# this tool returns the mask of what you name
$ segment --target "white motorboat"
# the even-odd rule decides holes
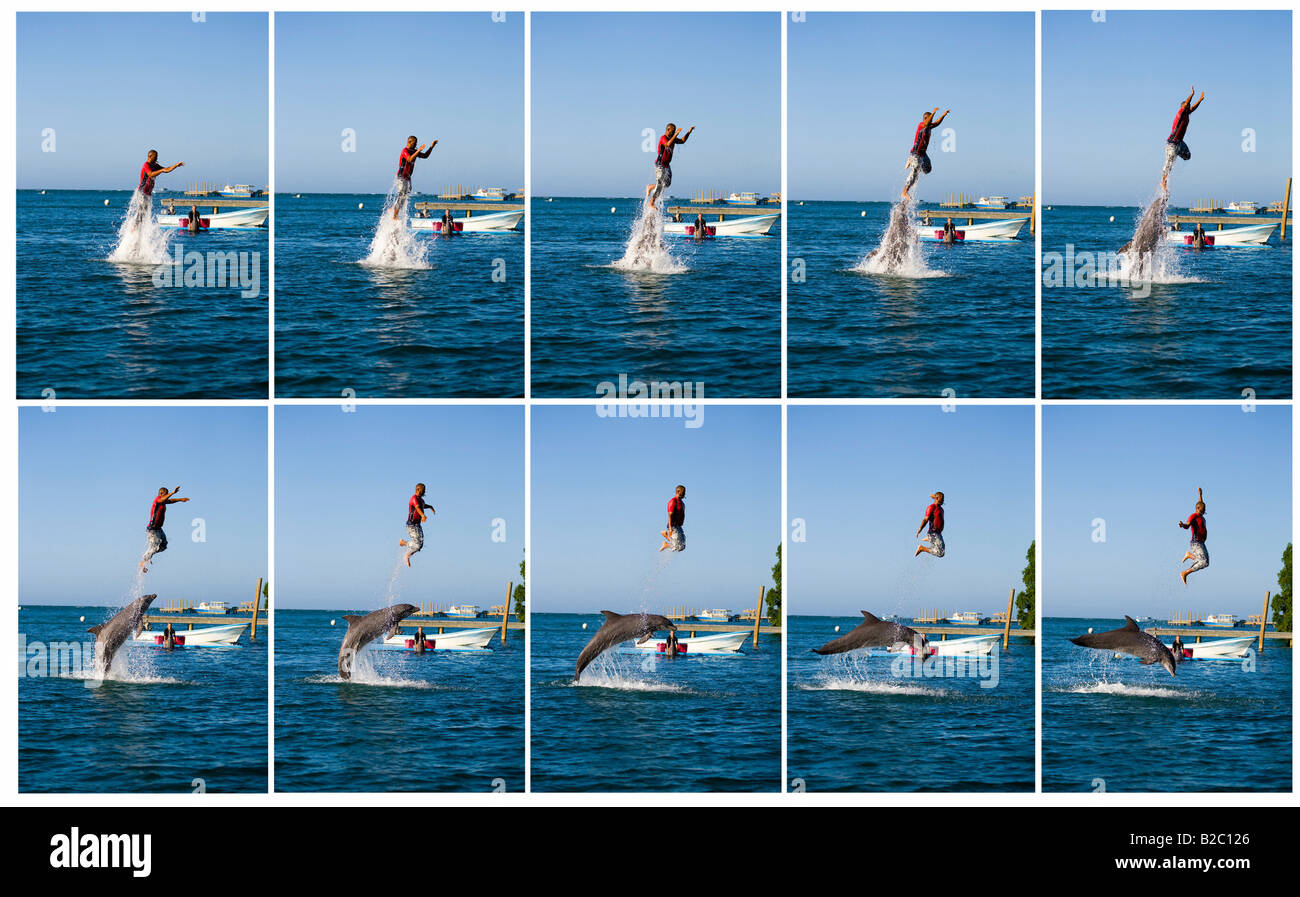
[[[483,213],[452,219],[458,233],[506,232],[518,230],[525,213],[524,209]],[[440,215],[427,218],[414,217],[408,218],[408,226],[415,230],[429,230],[440,233],[442,226],[442,219]]]
[[[194,629],[175,629],[176,643],[177,647],[200,647],[231,646],[236,644],[243,633],[251,625],[245,622]],[[133,639],[136,643],[162,646],[164,637],[163,631],[159,629],[147,629],[137,634]]]
[[[425,645],[427,650],[479,650],[486,649],[494,634],[499,631],[499,627],[449,630],[438,634],[435,627],[426,627],[425,636]],[[415,631],[409,627],[397,634],[387,637],[375,646],[391,650],[414,650]]]
[[[733,192],[722,200],[725,203],[735,205],[757,206],[761,201],[759,194],[755,192]]]
[[[264,192],[262,189],[250,184],[239,184],[231,185],[227,184],[219,192],[221,196],[232,198],[251,198],[261,196]]]
[[[1184,659],[1207,660],[1223,660],[1238,659],[1246,656],[1255,640],[1254,636],[1246,636],[1196,643],[1183,643]],[[1172,644],[1167,646],[1172,649]]]
[[[236,229],[259,228],[265,226],[269,213],[269,207],[258,207],[242,208],[215,214],[204,214],[203,207],[199,206],[199,217],[202,229]],[[177,208],[175,212],[161,211],[156,220],[160,227],[169,228],[188,229],[189,208]]]
[[[980,625],[985,619],[980,612],[974,612],[968,611],[954,613],[952,617],[948,618],[947,623],[957,625]]]
[[[1203,621],[1205,626],[1212,627],[1233,628],[1238,625],[1238,620],[1234,614],[1221,613],[1207,615]]]
[[[1259,213],[1260,209],[1257,203],[1253,201],[1233,201],[1228,204],[1225,209],[1226,213],[1235,214],[1253,215]]]
[[[1005,242],[1015,239],[1019,232],[1029,220],[1028,216],[1010,219],[998,219],[976,224],[962,225],[957,222],[961,215],[937,215],[929,218],[930,224],[917,223],[918,236],[923,241],[942,242],[944,224],[948,217],[952,217],[957,234],[956,242]]]
[[[1002,210],[1009,206],[1010,202],[1009,198],[1005,196],[992,196],[988,197],[981,197],[972,204],[977,208]]]
[[[748,237],[768,235],[771,229],[780,217],[780,212],[775,213],[729,218],[719,221],[706,221],[706,225],[711,232],[711,236],[721,237],[726,236],[739,236]],[[664,226],[664,233],[681,236],[694,236],[694,218],[688,221],[676,222],[667,222]]]
[[[1204,230],[1206,247],[1258,246],[1267,244],[1273,233],[1279,228],[1277,223],[1267,223],[1219,230]],[[1166,241],[1171,244],[1190,246],[1194,245],[1193,231],[1171,229],[1166,236]]]
[[[1000,639],[1000,635],[992,634],[941,640],[929,642],[929,646],[937,656],[954,656],[987,655],[992,652]]]
[[[736,653],[751,633],[745,631],[708,634],[696,637],[678,637],[678,653],[689,655],[710,654],[729,654]],[[667,640],[663,638],[652,638],[641,644],[630,643],[637,651],[665,654],[667,646]]]
[[[454,605],[446,609],[445,616],[461,618],[475,618],[484,615],[479,606],[472,604],[466,604],[462,605]]]
[[[698,619],[702,621],[723,622],[730,622],[733,613],[728,609],[714,608],[701,611],[698,615]]]

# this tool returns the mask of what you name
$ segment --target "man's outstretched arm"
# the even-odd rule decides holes
[[[1189,112],[1195,112],[1204,99],[1204,93],[1202,90],[1200,97],[1195,104],[1190,106]],[[1190,102],[1190,95],[1189,100]]]

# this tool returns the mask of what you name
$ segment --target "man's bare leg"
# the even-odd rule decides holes
[[[1183,584],[1186,585],[1187,576],[1193,571],[1189,569],[1181,572],[1180,575]]]
[[[919,545],[914,553],[914,557],[919,556],[921,552],[930,553],[930,548],[924,545]]]
[[[1193,555],[1188,551],[1180,562],[1181,563],[1185,562],[1189,560],[1193,559]]]

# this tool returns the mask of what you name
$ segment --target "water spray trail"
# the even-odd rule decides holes
[[[166,233],[157,223],[152,214],[152,199],[138,190],[133,193],[125,216],[118,230],[117,242],[107,259],[112,262],[135,264],[162,264],[168,262]]]
[[[925,264],[915,223],[915,198],[908,197],[899,199],[891,209],[889,223],[878,247],[861,259],[854,270],[862,273],[879,274],[916,278],[943,276],[941,272],[936,271]]]
[[[400,179],[395,178],[386,197],[367,255],[360,263],[369,267],[411,269],[426,269],[431,267],[428,261],[429,244],[418,239],[413,231],[407,225],[409,201],[409,191],[403,189]],[[396,219],[393,214],[396,207],[397,211]]]
[[[620,270],[670,274],[681,273],[688,270],[687,266],[673,257],[663,237],[665,219],[661,207],[652,207],[643,200],[632,226],[623,257],[613,263],[612,267]]]

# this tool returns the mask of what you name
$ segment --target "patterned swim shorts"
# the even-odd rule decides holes
[[[413,524],[406,527],[407,536],[406,540],[409,553],[413,554],[421,550],[423,546],[424,537],[421,524]]]

